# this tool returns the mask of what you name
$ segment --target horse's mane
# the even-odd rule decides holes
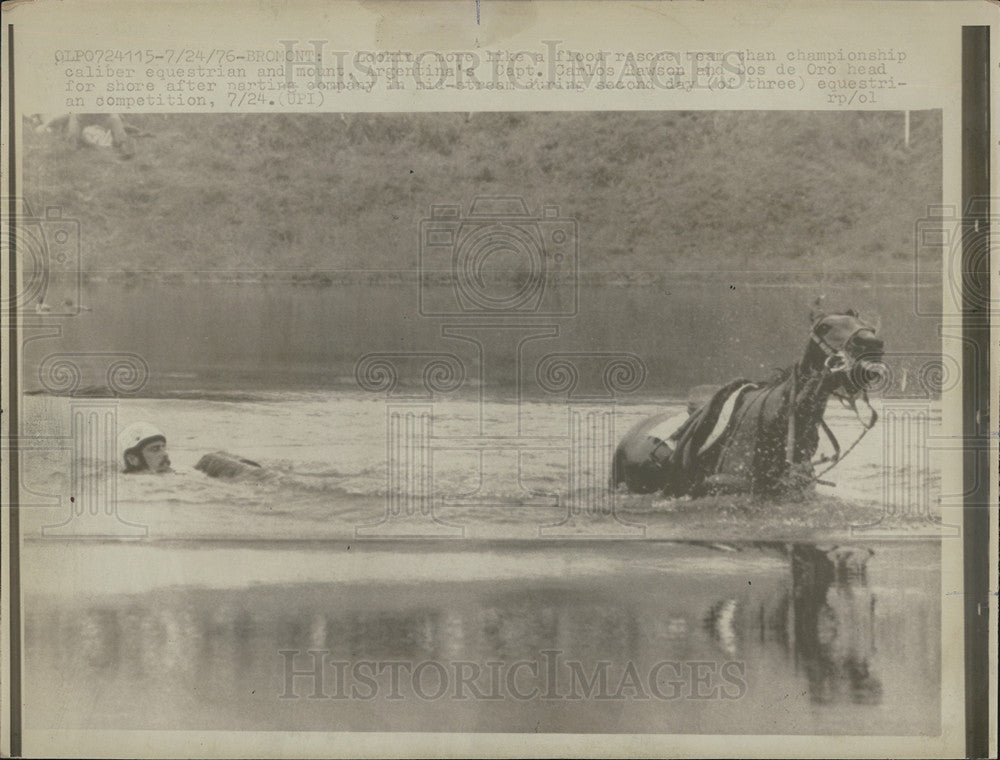
[[[767,378],[756,382],[760,388],[772,388],[782,384],[790,377],[792,370],[792,366],[785,368],[775,367]]]

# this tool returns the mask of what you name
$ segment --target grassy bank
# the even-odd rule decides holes
[[[466,209],[476,195],[521,195],[535,214],[551,203],[579,224],[579,260],[583,270],[658,274],[683,270],[821,271],[855,274],[912,271],[914,221],[941,198],[941,120],[938,112],[913,112],[910,147],[903,145],[903,113],[737,112],[607,113],[477,113],[467,122],[465,114],[309,115],[142,115],[126,119],[141,131],[134,159],[121,161],[109,150],[72,148],[56,135],[25,131],[25,196],[34,211],[58,204],[66,215],[80,220],[83,268],[89,272],[231,271],[247,274],[276,271],[414,270],[418,264],[420,220],[428,216],[432,204],[455,203]]]

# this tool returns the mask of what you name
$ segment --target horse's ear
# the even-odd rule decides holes
[[[858,317],[858,313],[855,310],[851,309],[847,309],[845,313],[848,316],[854,317]]]
[[[820,295],[813,302],[810,312],[810,324],[814,324],[825,317],[826,315],[822,308],[822,303],[825,299],[825,295]]]

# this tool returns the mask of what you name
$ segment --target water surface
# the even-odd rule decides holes
[[[196,541],[170,545],[35,542],[25,549],[27,567],[64,575],[63,585],[26,590],[26,717],[31,728],[302,730],[935,734],[940,731],[940,549],[932,542],[856,545],[850,548],[797,544],[562,543],[553,545],[357,544],[231,546]],[[323,680],[289,673],[310,670],[322,661]],[[86,589],[97,573],[104,575],[99,588]],[[427,662],[415,687],[412,671]],[[388,663],[400,663],[395,683]]]

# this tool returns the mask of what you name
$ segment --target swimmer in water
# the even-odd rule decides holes
[[[166,437],[159,429],[147,423],[137,423],[126,428],[119,436],[120,449],[123,453],[124,474],[145,473],[160,474],[173,472],[169,456],[166,449]]]

